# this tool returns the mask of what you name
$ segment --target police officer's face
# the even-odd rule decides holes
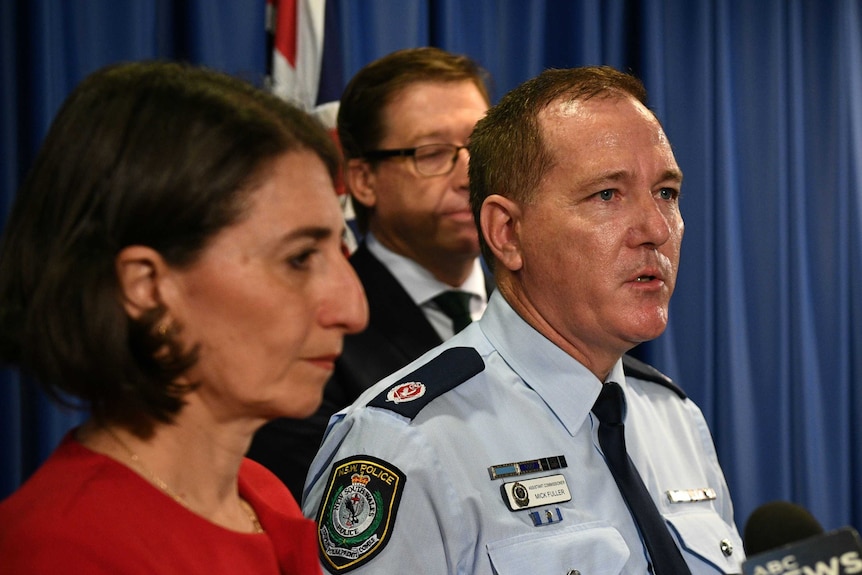
[[[669,301],[675,284],[684,227],[678,203],[682,175],[660,124],[644,106],[630,98],[596,98],[582,102],[553,103],[539,118],[548,146],[557,160],[536,191],[535,201],[523,207],[520,236],[523,259],[520,282],[523,294],[566,348],[613,354],[623,353],[638,343],[658,337],[666,327]]]

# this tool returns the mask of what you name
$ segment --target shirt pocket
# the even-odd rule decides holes
[[[707,563],[720,573],[741,573],[741,564],[745,557],[742,542],[735,528],[729,525],[715,512],[703,510],[676,514],[665,517],[675,532],[685,552],[695,556],[701,561]]]
[[[521,535],[493,542],[487,545],[488,556],[497,575],[522,575],[526,573],[565,574],[576,570],[589,575],[618,575],[629,558],[629,551],[622,537],[616,530],[604,523],[589,523],[546,532],[538,532]]]

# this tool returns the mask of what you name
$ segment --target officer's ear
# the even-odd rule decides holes
[[[520,240],[520,224],[522,212],[520,205],[513,201],[500,195],[495,194],[487,197],[482,204],[480,215],[481,231],[489,248],[493,253],[497,262],[496,266],[501,265],[510,271],[517,271],[522,267],[523,261]]]
[[[367,208],[373,207],[376,203],[376,175],[368,161],[360,158],[352,158],[347,161],[344,172],[345,184],[348,190],[354,199]]]

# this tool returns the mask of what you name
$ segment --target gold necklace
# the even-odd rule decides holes
[[[194,512],[184,497],[179,494],[175,491],[164,481],[148,468],[137,454],[108,427],[104,427],[105,430],[116,443],[125,451],[129,458],[147,477],[150,481],[176,502],[186,508]],[[254,533],[265,533],[254,510],[246,500],[240,497],[239,501],[244,513],[247,515],[251,522]]]

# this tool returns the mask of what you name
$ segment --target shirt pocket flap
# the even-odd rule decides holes
[[[629,551],[621,535],[614,529],[604,524],[593,523],[574,526],[545,533],[537,532],[518,536],[490,543],[487,548],[491,563],[498,575],[524,575],[524,573],[567,573],[575,570],[593,575],[618,575],[629,558]]]
[[[741,563],[744,559],[744,554],[742,542],[736,530],[727,524],[722,518],[712,511],[682,513],[665,517],[678,537],[685,551],[698,557],[724,573],[741,571]]]

